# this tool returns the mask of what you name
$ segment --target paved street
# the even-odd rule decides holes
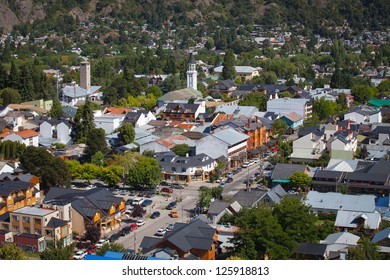
[[[152,198],[154,204],[146,207],[146,213],[143,220],[145,220],[145,224],[129,234],[120,238],[117,242],[124,245],[126,249],[137,251],[144,236],[153,236],[159,228],[166,228],[170,223],[181,222],[188,222],[190,219],[190,210],[194,208],[198,199],[198,190],[200,186],[217,187],[220,183],[198,182],[191,182],[188,187],[181,190],[175,189],[173,193],[170,197],[159,195],[157,195]],[[248,168],[244,168],[240,173],[234,175],[234,182],[225,185],[223,194],[230,194],[246,187],[243,181],[255,173],[260,171],[260,163],[256,163]],[[178,204],[176,208],[179,214],[179,218],[172,218],[168,215],[170,211],[165,209],[168,203],[174,201],[178,201]],[[162,215],[155,219],[150,219],[149,217],[153,211],[159,211]],[[122,220],[121,228],[136,221],[131,219],[129,220]],[[119,228],[107,234],[107,238],[112,234],[117,232],[121,229]],[[125,196],[125,199],[134,198],[134,196]]]

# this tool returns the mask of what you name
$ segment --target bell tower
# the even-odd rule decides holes
[[[191,53],[188,65],[187,78],[187,88],[191,88],[197,90],[197,79],[196,62],[193,53]]]

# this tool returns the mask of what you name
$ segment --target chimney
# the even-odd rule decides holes
[[[251,124],[251,120],[252,119],[248,118],[248,128],[250,128]]]
[[[255,116],[256,123],[258,123],[258,116]]]

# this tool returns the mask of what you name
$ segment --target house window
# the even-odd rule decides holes
[[[19,216],[12,216],[13,221],[19,221]]]
[[[69,228],[70,227],[66,226],[62,228],[61,229],[61,233],[62,237],[68,235],[69,233]]]
[[[30,233],[30,228],[28,227],[24,227],[24,232],[26,233]]]
[[[42,233],[40,229],[35,229],[35,234],[39,235],[43,234]]]
[[[34,218],[34,224],[39,225],[41,225],[41,219],[38,218]]]
[[[2,228],[3,226],[3,230],[8,231],[9,231],[9,225],[7,224],[3,224]]]
[[[19,226],[13,226],[13,231],[15,232],[19,232],[20,230]]]
[[[28,217],[23,217],[23,222],[26,223],[30,223],[30,218]]]
[[[13,204],[9,204],[8,207],[9,211],[10,210],[13,208]]]

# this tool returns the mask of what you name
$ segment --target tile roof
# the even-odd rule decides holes
[[[24,130],[22,131],[14,132],[10,132],[4,133],[0,135],[0,138],[4,138],[10,135],[15,134],[19,136],[24,139],[31,138],[29,137],[34,137],[39,135],[39,133],[33,130]]]
[[[104,114],[112,114],[116,115],[120,114],[121,115],[126,114],[132,111],[132,109],[130,108],[125,108],[119,107],[121,108],[112,107],[108,107],[104,110]]]

